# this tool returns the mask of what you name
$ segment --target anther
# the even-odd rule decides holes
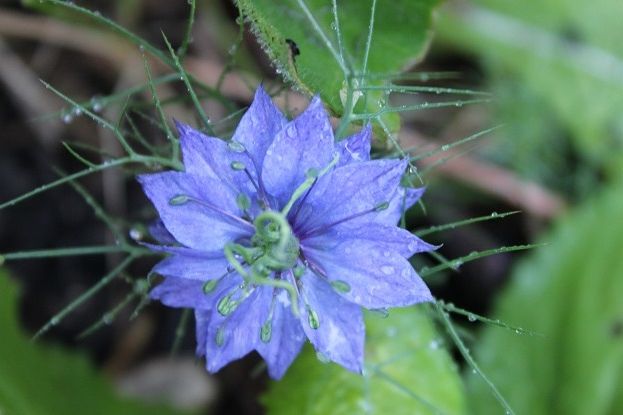
[[[186,204],[190,199],[188,195],[176,195],[169,200],[169,204],[173,206],[176,206]]]
[[[230,140],[227,144],[229,149],[234,152],[238,153],[242,153],[246,151],[246,150],[243,144],[239,142],[234,140]]]
[[[346,282],[341,280],[335,280],[330,282],[330,283],[334,290],[340,293],[348,293],[351,289],[350,285]]]
[[[266,343],[270,342],[272,335],[272,319],[269,318],[261,327],[260,334],[260,338],[262,342]]]
[[[209,294],[214,291],[220,280],[221,279],[214,279],[205,282],[202,287],[204,294]]]
[[[240,171],[246,170],[246,167],[244,163],[237,161],[232,161],[230,165],[230,166],[233,170]]]
[[[320,324],[320,322],[317,313],[309,306],[307,306],[308,320],[309,326],[313,329],[315,330],[319,328]]]
[[[219,347],[223,346],[225,338],[224,328],[222,326],[217,329],[215,337],[215,342],[218,347]]]

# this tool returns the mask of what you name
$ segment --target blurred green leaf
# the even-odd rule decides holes
[[[270,415],[326,415],[350,415],[359,413],[385,415],[420,414],[464,414],[464,399],[462,385],[455,365],[443,346],[441,337],[439,337],[424,310],[418,307],[408,309],[392,310],[390,316],[384,319],[376,315],[369,315],[367,319],[366,368],[363,376],[352,373],[337,365],[320,363],[310,346],[300,355],[281,382],[273,382],[264,400]]]
[[[338,22],[336,26],[331,0],[236,0],[250,22],[252,29],[277,69],[288,81],[292,81],[296,87],[310,94],[318,93],[334,114],[339,116],[343,114],[347,77],[363,73],[371,13],[372,1],[349,0],[337,2]],[[429,42],[432,10],[439,0],[396,0],[378,2],[375,9],[374,26],[365,73],[372,74],[398,73],[417,62],[423,55]],[[358,100],[357,112],[375,112],[379,110],[379,99],[382,106],[382,94],[378,91],[370,92],[364,109],[363,98]],[[368,85],[381,85],[386,81],[382,79],[368,79]],[[294,42],[300,54],[295,56],[292,47]],[[337,34],[338,28],[341,34],[342,54]],[[390,119],[397,124],[397,117],[394,113]],[[307,7],[311,17],[304,12]]]
[[[623,217],[620,210],[623,205],[623,187],[612,188],[559,223],[556,230],[546,240],[549,244],[519,266],[514,274],[511,285],[501,298],[495,313],[495,318],[541,333],[543,337],[518,336],[511,332],[492,327],[485,328],[481,340],[476,343],[476,357],[485,371],[519,414],[615,415],[623,413],[623,304],[620,297],[623,292]],[[469,377],[469,387],[473,414],[498,414],[497,409],[486,386],[474,377]]]
[[[107,415],[174,414],[175,412],[162,407],[149,406],[117,397],[106,380],[97,375],[85,358],[69,354],[59,348],[32,342],[21,333],[17,325],[16,304],[17,290],[6,274],[0,268],[0,332],[2,336],[0,343],[0,413],[8,415],[53,415],[82,414]]]
[[[473,3],[446,8],[438,25],[441,39],[472,53],[476,53],[498,86],[508,82],[521,85],[520,100],[508,94],[500,97],[506,110],[504,121],[518,126],[509,130],[515,134],[509,141],[533,145],[532,150],[536,154],[556,148],[555,136],[571,133],[576,149],[585,163],[595,169],[605,166],[615,176],[623,171],[623,122],[620,115],[623,104],[623,43],[619,39],[623,2],[616,0],[600,0],[589,2],[578,0],[546,0],[537,2],[523,1],[479,0]],[[524,126],[531,124],[542,127],[534,136],[526,135],[535,132]],[[514,102],[522,108],[508,112]],[[547,170],[549,159],[540,161]],[[556,122],[560,126],[558,131],[551,128]],[[514,117],[513,112],[521,112],[521,117]]]

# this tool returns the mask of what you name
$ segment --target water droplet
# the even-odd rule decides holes
[[[73,115],[71,111],[67,112],[64,112],[61,116],[62,122],[66,124],[68,124],[72,122],[73,120]]]
[[[490,216],[494,218],[498,217],[500,215],[496,212],[492,212]]]
[[[219,327],[216,332],[215,338],[215,342],[218,347],[220,347],[224,344],[225,336],[224,329],[223,327]]]
[[[330,363],[331,360],[330,359],[328,356],[321,352],[317,351],[316,354],[318,360],[322,363]]]
[[[80,117],[78,116],[82,115],[82,109],[79,107],[77,106],[72,109],[72,115],[75,117]]]
[[[470,322],[475,322],[477,319],[476,315],[475,315],[471,313],[469,313],[467,317]]]
[[[308,322],[310,327],[315,330],[319,328],[320,324],[317,313],[312,309],[309,307],[307,308],[308,316]]]
[[[271,340],[272,332],[272,322],[269,318],[261,327],[260,336],[261,341],[265,343],[267,343]]]
[[[102,318],[102,322],[106,325],[110,325],[112,324],[114,319],[112,315],[110,313],[106,313]]]
[[[176,196],[175,196],[169,200],[169,204],[173,206],[183,205],[189,201],[189,197],[186,195],[178,195]]]
[[[348,293],[351,289],[350,285],[346,282],[341,280],[335,280],[330,282],[330,283],[334,290],[335,290],[340,293]]]
[[[439,340],[435,339],[429,343],[429,348],[433,350],[439,349],[441,343]]]
[[[249,209],[251,203],[249,198],[246,194],[242,193],[239,193],[236,199],[236,202],[239,208],[243,211],[245,211]]]
[[[136,228],[132,228],[131,230],[130,228],[129,234],[130,238],[136,241],[139,241],[143,239],[143,234],[140,230]]]
[[[390,275],[394,273],[395,271],[394,267],[387,265],[385,265],[381,267],[381,271],[386,275]]]
[[[377,309],[371,309],[370,311],[378,315],[382,318],[387,318],[389,315],[389,311],[385,308],[379,308]]]
[[[102,98],[98,96],[95,96],[91,98],[90,103],[91,107],[94,112],[100,112],[103,108],[104,105],[102,101]]]
[[[448,146],[450,145],[442,145],[441,150],[444,151],[448,151],[450,147]]]
[[[208,294],[212,292],[213,292],[217,285],[220,280],[218,279],[215,279],[207,281],[203,284],[202,290],[203,289],[204,294]]]
[[[389,202],[386,201],[379,204],[375,207],[375,211],[381,211],[386,210],[389,206]]]
[[[59,324],[61,319],[55,316],[51,318],[49,324],[53,326],[55,326]]]

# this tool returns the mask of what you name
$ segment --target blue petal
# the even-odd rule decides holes
[[[250,193],[254,191],[254,187],[247,174],[243,171],[232,169],[232,162],[242,163],[247,169],[256,182],[257,180],[257,169],[247,153],[233,151],[225,141],[218,138],[208,136],[197,130],[185,124],[176,121],[176,125],[180,135],[181,149],[186,173],[193,175],[198,175],[222,181],[237,192]]]
[[[372,129],[370,124],[367,124],[363,129],[351,136],[339,142],[337,146],[340,153],[340,158],[337,165],[337,167],[355,162],[364,161],[369,161],[370,157],[371,143]]]
[[[207,333],[208,329],[209,321],[212,311],[199,309],[195,309],[196,343],[197,341],[196,350],[196,355],[200,357],[205,356],[207,337]]]
[[[292,219],[295,232],[299,237],[304,238],[309,234],[325,231],[339,224],[351,226],[373,222],[380,213],[374,209],[383,203],[389,203],[396,192],[402,175],[406,166],[406,161],[400,160],[376,160],[372,161],[350,164],[336,169],[319,179],[316,185],[312,188],[299,213],[296,218]]]
[[[346,227],[336,230],[330,231],[324,234],[311,238],[305,239],[302,243],[303,247],[309,248],[321,251],[328,251],[344,243],[351,243],[352,240],[375,244],[377,245],[377,249],[391,250],[406,258],[408,258],[417,253],[433,251],[439,247],[430,244],[422,240],[407,230],[394,226],[390,226],[379,223],[370,223],[360,226]]]
[[[163,223],[161,219],[157,219],[151,223],[148,228],[150,235],[157,241],[162,244],[174,244],[178,243],[170,232],[166,228]]]
[[[418,239],[404,238],[405,247],[397,250],[396,245],[401,236],[397,235],[390,236],[381,234],[378,241],[354,237],[331,242],[330,238],[325,238],[327,242],[324,247],[320,247],[320,240],[316,240],[317,245],[313,247],[303,246],[303,252],[310,265],[330,281],[339,281],[347,284],[348,289],[338,292],[346,299],[369,309],[404,306],[434,300],[427,286],[417,274],[411,265],[402,255],[418,249]],[[381,237],[394,238],[391,242],[384,243]]]
[[[251,105],[241,120],[231,140],[242,144],[258,168],[263,164],[266,151],[272,142],[275,135],[286,125],[287,120],[280,111],[273,103],[271,99],[260,85],[256,91],[254,99]]]
[[[260,340],[261,326],[266,319],[269,313],[272,291],[263,286],[254,290],[247,299],[242,302],[235,311],[225,317],[217,312],[213,312],[208,325],[206,347],[207,370],[214,373],[232,361],[239,359],[255,349]],[[218,344],[217,339],[220,335],[222,343]]]
[[[300,305],[302,326],[307,336],[317,351],[321,353],[328,359],[337,363],[354,372],[361,373],[363,366],[365,328],[362,313],[359,306],[347,301],[333,291],[329,284],[310,272],[306,272],[301,278],[302,286],[302,294],[310,308],[317,314],[319,325],[316,329],[312,328],[308,321],[308,314],[304,300]]]
[[[253,226],[239,218],[241,213],[236,203],[235,195],[218,180],[169,171],[161,173],[141,175],[138,179],[147,195],[158,211],[160,217],[171,234],[181,243],[192,248],[208,251],[219,250],[228,242],[244,236],[251,236],[254,230]],[[175,197],[182,195],[195,199],[180,205],[173,205],[169,202]]]
[[[152,272],[168,277],[184,278],[205,281],[220,278],[227,270],[229,263],[222,252],[203,252],[192,249],[181,247],[171,247],[147,245],[156,250],[171,253],[172,255],[164,259],[154,266]]]
[[[300,351],[305,341],[306,337],[299,320],[293,314],[290,307],[290,302],[286,292],[281,289],[276,289],[275,293],[272,320],[272,327],[270,339],[267,343],[260,341],[257,346],[257,350],[267,363],[269,376],[274,379],[279,379],[284,375],[286,371]]]
[[[425,187],[417,188],[406,188],[400,187],[391,199],[389,206],[386,210],[382,211],[375,217],[375,221],[381,223],[389,225],[395,225],[399,220],[404,212],[413,206],[421,197],[425,191]]]
[[[230,275],[219,282],[213,291],[207,294],[205,293],[203,288],[204,284],[200,281],[181,278],[168,277],[150,291],[150,298],[161,301],[165,305],[172,307],[182,307],[209,310],[215,307],[215,303],[221,298],[223,294],[229,291],[241,282],[241,278],[237,275]]]
[[[286,125],[275,137],[274,141],[267,150],[262,169],[262,179],[268,192],[274,196],[281,206],[286,203],[295,189],[304,181],[307,171],[312,168],[320,170],[329,164],[333,158],[334,144],[333,132],[328,117],[319,98],[315,97],[305,111],[295,119]]]

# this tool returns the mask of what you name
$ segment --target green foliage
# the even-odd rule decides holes
[[[117,397],[108,383],[95,373],[93,369],[83,357],[74,356],[55,347],[45,346],[31,342],[21,333],[17,325],[16,306],[17,289],[10,281],[7,275],[0,270],[0,331],[3,337],[0,346],[0,413],[5,414],[51,415],[82,414],[120,415],[161,414],[174,414],[175,412],[162,407],[148,406]]]
[[[356,112],[377,113],[385,104],[382,91],[363,90],[364,96],[359,99],[357,95],[363,93],[357,87],[383,85],[390,74],[396,74],[418,61],[423,55],[429,42],[432,10],[439,0],[397,0],[373,6],[376,2],[355,0],[339,1],[337,7],[330,0],[237,0],[238,4],[249,21],[254,32],[280,73],[298,88],[310,94],[319,93],[323,100],[336,115],[350,115],[348,95],[350,93]],[[300,54],[295,56],[291,41],[295,42]],[[369,74],[385,74],[376,79]],[[393,116],[390,121],[397,124],[397,117]]]
[[[282,381],[273,383],[264,400],[270,415],[293,414],[303,415],[328,414],[354,414],[358,413],[399,415],[404,414],[464,414],[464,396],[457,370],[423,308],[413,307],[408,309],[392,310],[390,316],[385,319],[371,314],[367,319],[366,366],[364,376],[349,372],[336,365],[320,363],[310,346],[300,355]]]
[[[600,0],[595,2],[551,0],[535,2],[523,1],[480,0],[464,8],[448,9],[438,23],[442,39],[481,57],[493,86],[495,95],[500,98],[499,115],[508,125],[509,147],[507,158],[517,168],[529,174],[541,174],[556,184],[569,167],[560,165],[564,161],[565,153],[561,154],[561,139],[570,134],[576,151],[580,154],[585,167],[596,169],[605,167],[614,177],[622,172],[623,152],[617,151],[623,144],[623,123],[620,116],[620,109],[623,105],[623,45],[614,34],[620,31],[620,17],[623,13],[623,2],[616,0]]]
[[[558,414],[578,414],[611,415],[623,413],[623,303],[620,296],[623,291],[623,257],[620,250],[623,245],[623,218],[620,213],[623,202],[622,187],[611,187],[596,200],[590,202],[560,223],[554,233],[547,239],[549,246],[540,249],[516,270],[510,287],[500,300],[494,317],[538,332],[544,336],[518,336],[511,332],[491,327],[485,328],[482,339],[476,343],[476,357],[485,371],[518,413],[535,415]],[[479,414],[499,413],[486,387],[474,376],[468,382],[473,413]]]

